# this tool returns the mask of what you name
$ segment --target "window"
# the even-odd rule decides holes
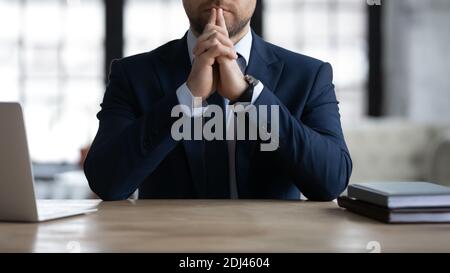
[[[366,85],[368,74],[367,41],[367,26],[366,1],[362,0],[264,0],[264,35],[266,40],[291,50],[329,62],[333,65],[337,96],[341,104],[341,113],[343,122],[363,117],[365,110]]]
[[[90,142],[95,134],[98,126],[95,118],[104,89],[103,78],[103,56],[104,22],[103,1],[99,0],[0,0],[0,25],[5,26],[0,33],[0,72],[2,76],[2,88],[0,92],[0,101],[21,101],[24,110],[31,156],[34,161],[58,162],[76,162],[79,158],[79,149]]]
[[[185,13],[181,0],[127,0],[125,8],[125,23],[124,27],[125,31],[125,56],[136,54],[153,50],[171,40],[178,39],[182,37],[189,28],[189,22]]]
[[[76,162],[79,157],[79,149],[91,142],[97,130],[98,123],[95,117],[104,93],[104,42],[105,24],[103,0],[0,0],[0,24],[7,27],[0,32],[0,72],[2,76],[2,88],[0,92],[0,101],[19,101],[23,104],[29,139],[31,156],[34,161],[59,162]],[[366,1],[360,0],[264,0],[265,7],[263,17],[265,39],[286,48],[330,62],[334,68],[338,99],[341,103],[341,113],[344,120],[363,116],[368,66],[366,32]],[[126,0],[124,14],[124,56],[152,50],[170,40],[182,37],[188,28],[189,23],[180,0]]]

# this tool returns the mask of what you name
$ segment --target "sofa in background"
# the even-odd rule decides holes
[[[353,173],[349,183],[373,181],[427,181],[450,186],[450,126],[425,124],[416,123],[397,119],[383,118],[381,119],[367,119],[349,124],[344,124],[344,133],[353,161]]]

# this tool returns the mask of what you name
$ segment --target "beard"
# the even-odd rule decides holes
[[[242,31],[250,21],[251,17],[248,18],[240,19],[236,22],[235,22],[231,25],[227,24],[227,30],[230,38],[234,37]],[[205,19],[200,17],[196,17],[198,18],[189,18],[190,24],[193,30],[200,35],[203,33],[205,27],[208,22],[208,18]]]

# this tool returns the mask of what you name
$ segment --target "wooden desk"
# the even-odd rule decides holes
[[[369,242],[376,241],[380,244],[381,252],[450,252],[450,224],[430,225],[387,225],[348,212],[337,207],[336,203],[322,203],[289,201],[175,200],[154,200],[105,202],[82,200],[84,201],[48,201],[60,206],[67,203],[75,205],[98,204],[98,213],[36,224],[0,223],[0,252],[69,252],[73,251],[90,252],[369,252],[366,248]]]

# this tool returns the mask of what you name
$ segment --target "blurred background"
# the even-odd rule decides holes
[[[354,171],[351,182],[382,180],[424,180],[450,185],[450,79],[449,75],[450,55],[449,48],[450,0],[399,0],[391,1],[369,0],[258,0],[258,6],[252,21],[252,28],[266,40],[291,50],[327,61],[333,65],[335,81],[345,135],[354,161]],[[99,111],[111,60],[151,50],[168,41],[182,37],[188,28],[188,22],[180,0],[0,0],[0,101],[20,101],[24,107],[27,130],[39,198],[93,198],[81,169],[84,157],[98,127],[95,115]]]

